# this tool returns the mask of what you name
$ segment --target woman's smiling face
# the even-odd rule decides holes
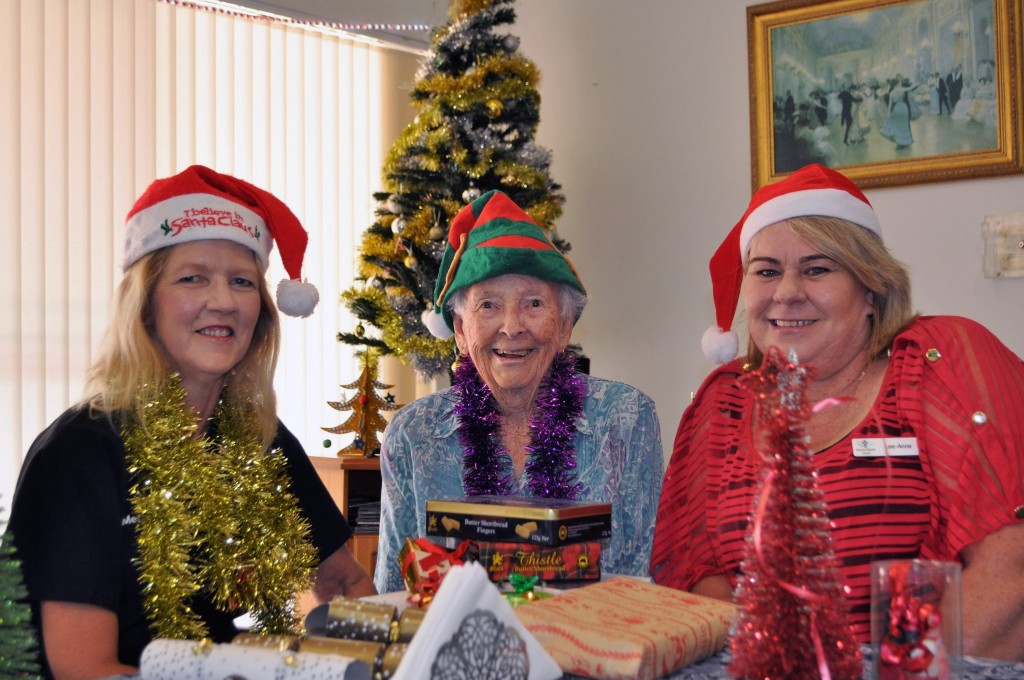
[[[762,352],[773,346],[786,353],[794,349],[801,364],[817,367],[820,377],[828,376],[864,352],[871,332],[872,295],[849,271],[798,236],[785,221],[763,228],[751,241],[743,283],[743,297],[748,319],[748,330],[753,341]]]
[[[258,283],[262,273],[250,248],[225,240],[203,240],[172,246],[164,267],[156,282],[152,297],[153,331],[155,339],[173,368],[181,374],[185,386],[214,385],[242,360],[249,348],[260,311],[261,301]]]
[[[462,313],[454,316],[455,338],[460,351],[470,356],[482,378],[500,400],[502,392],[529,395],[535,391],[546,374],[556,353],[568,346],[573,323],[563,315],[558,285],[535,277],[517,274],[507,274],[475,283],[467,289]]]

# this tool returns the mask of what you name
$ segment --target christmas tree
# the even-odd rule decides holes
[[[451,0],[448,24],[436,32],[429,52],[417,75],[411,98],[419,113],[393,145],[383,167],[384,191],[375,194],[378,204],[375,223],[365,232],[360,249],[359,284],[343,293],[342,298],[359,322],[353,332],[338,333],[339,341],[396,355],[414,368],[424,380],[447,373],[454,358],[454,342],[432,336],[424,323],[424,313],[432,310],[434,287],[450,221],[465,204],[493,188],[507,193],[548,234],[557,247],[566,252],[570,246],[554,232],[554,223],[561,213],[563,197],[549,175],[550,153],[534,143],[540,108],[537,67],[518,52],[519,38],[495,30],[514,21],[513,0]],[[380,332],[367,334],[367,324]]]
[[[807,382],[814,376],[791,356],[787,363],[775,349],[768,352],[761,368],[743,377],[744,386],[754,395],[758,413],[753,442],[765,464],[755,501],[749,539],[737,595],[738,616],[732,641],[733,660],[730,670],[734,677],[757,678],[817,679],[826,665],[832,680],[852,680],[861,677],[861,652],[846,623],[845,598],[831,542],[830,523],[824,496],[816,475],[805,429],[809,411],[805,396]]]
[[[333,434],[354,433],[355,437],[351,443],[338,451],[338,455],[360,454],[366,457],[378,455],[381,445],[377,434],[385,429],[387,423],[380,411],[396,411],[404,405],[395,403],[395,398],[390,392],[381,397],[376,390],[386,390],[392,387],[377,380],[378,363],[377,354],[369,350],[362,353],[363,367],[361,375],[355,382],[341,386],[345,389],[357,389],[356,394],[342,402],[328,402],[329,406],[338,411],[352,410],[350,417],[339,426],[321,429]]]
[[[4,533],[0,540],[0,678],[38,678],[39,668],[36,654],[37,644],[34,628],[31,623],[31,609],[24,601],[27,595],[22,578],[20,561],[16,559],[15,549],[12,543],[10,534]]]

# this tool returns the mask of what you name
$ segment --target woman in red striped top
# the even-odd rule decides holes
[[[1006,659],[1024,659],[1024,362],[982,326],[960,317],[917,317],[912,313],[908,272],[884,247],[875,213],[862,193],[843,175],[822,166],[810,166],[760,190],[711,262],[719,327],[704,335],[704,353],[721,365],[707,378],[682,417],[664,483],[656,525],[651,571],[656,582],[702,594],[731,600],[744,550],[762,463],[758,452],[749,449],[752,401],[736,378],[758,365],[769,347],[795,351],[799,361],[817,371],[805,394],[810,404],[835,396],[839,405],[812,414],[805,425],[833,525],[833,547],[848,596],[849,620],[859,641],[870,640],[870,561],[918,557],[963,563],[963,641],[966,654]],[[739,344],[730,328],[742,285],[750,338],[747,356],[733,361]]]

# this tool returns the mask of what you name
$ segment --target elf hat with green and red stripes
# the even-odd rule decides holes
[[[507,274],[522,274],[553,282],[565,283],[586,294],[582,281],[572,264],[554,245],[541,228],[517,205],[505,193],[495,190],[484,194],[462,209],[452,221],[445,250],[441,262],[434,295],[434,314],[439,314],[449,330],[455,329],[451,313],[445,306],[454,292],[484,280]],[[428,323],[428,327],[436,336],[435,325]]]

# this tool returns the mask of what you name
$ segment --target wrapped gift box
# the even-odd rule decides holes
[[[735,611],[733,604],[676,590],[628,577],[617,578],[592,584],[514,610],[517,616],[566,673],[604,680],[632,679],[649,680],[664,676],[715,653],[725,647],[729,627]]]
[[[447,571],[453,566],[462,563],[462,558],[469,546],[469,542],[461,542],[457,549],[450,551],[423,538],[407,538],[398,557],[403,578],[409,592],[427,596],[433,596]]]
[[[611,504],[554,499],[480,495],[456,499],[431,500],[426,502],[426,534],[433,537],[494,542],[523,542],[549,546],[557,546],[606,539],[611,536]]]
[[[587,581],[600,579],[600,568],[601,542],[594,541],[549,547],[530,543],[473,541],[467,553],[468,557],[480,562],[487,571],[490,580],[497,583],[507,581],[513,573],[528,577],[536,576],[543,581]]]

